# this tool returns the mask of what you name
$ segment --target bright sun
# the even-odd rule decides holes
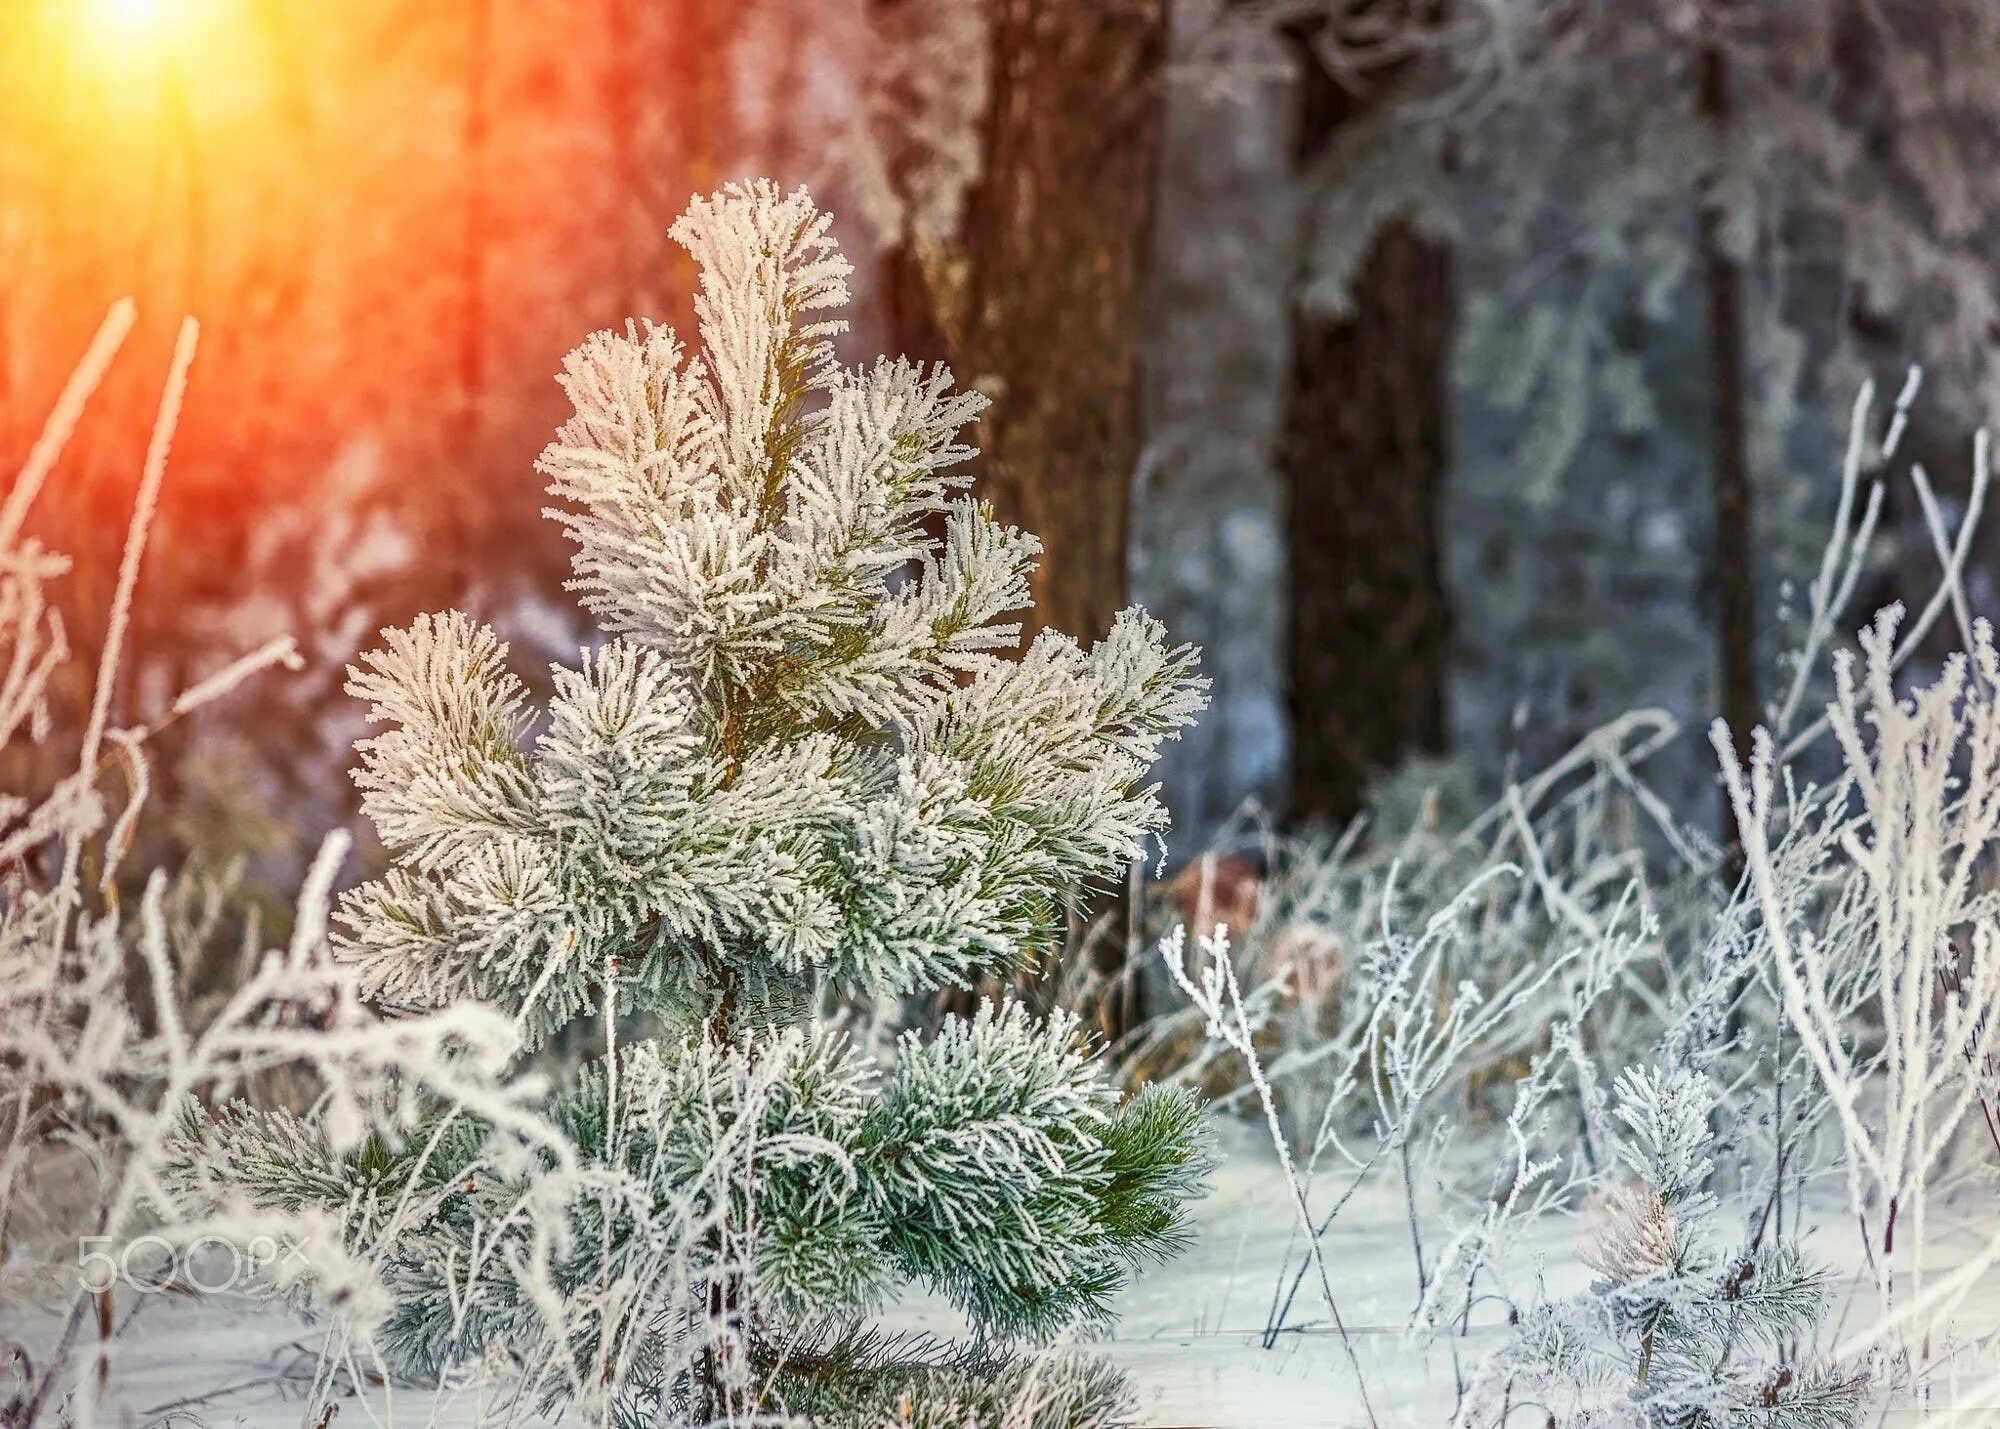
[[[161,38],[172,26],[184,0],[91,0],[84,8],[88,27],[102,38],[130,43],[142,43]]]
[[[58,9],[68,7],[73,38],[79,53],[131,81],[172,59],[186,60],[211,48],[218,37],[212,0],[58,0]]]
[[[170,111],[198,128],[227,114],[240,120],[249,110],[259,109],[268,93],[268,77],[256,72],[251,0],[41,0],[53,51],[65,57],[61,72],[70,88],[69,110],[80,124],[101,126],[103,144],[118,149],[125,160],[155,137]],[[25,0],[0,0],[1,14]],[[6,47],[5,31],[0,31],[0,50]]]

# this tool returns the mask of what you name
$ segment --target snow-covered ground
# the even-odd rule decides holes
[[[1312,1282],[1301,1288],[1292,1319],[1305,1327],[1266,1352],[1259,1343],[1280,1273],[1298,1261],[1293,1206],[1273,1156],[1251,1126],[1224,1126],[1226,1154],[1209,1195],[1197,1207],[1198,1239],[1185,1255],[1142,1276],[1121,1298],[1116,1328],[1092,1347],[1129,1371],[1140,1400],[1138,1423],[1150,1426],[1281,1426],[1365,1424],[1349,1367],[1327,1330]],[[318,1339],[311,1327],[264,1307],[148,1295],[116,1352],[116,1396],[142,1423],[172,1413],[196,1416],[207,1425],[275,1429],[296,1424]],[[1326,1251],[1344,1298],[1341,1308],[1378,1396],[1382,1423],[1438,1424],[1450,1413],[1450,1355],[1417,1347],[1393,1328],[1405,1320],[1416,1293],[1402,1208],[1386,1181],[1357,1195],[1327,1238]],[[337,1417],[345,1425],[392,1418],[399,1425],[486,1423],[492,1399],[472,1389],[443,1394],[376,1386],[366,1406],[346,1401]],[[961,1316],[941,1300],[915,1291],[882,1315],[885,1328],[955,1334],[965,1328]]]
[[[1231,1429],[1344,1429],[1368,1424],[1340,1343],[1327,1327],[1313,1280],[1300,1287],[1288,1332],[1268,1351],[1260,1343],[1276,1285],[1300,1264],[1292,1203],[1274,1158],[1252,1126],[1224,1126],[1225,1159],[1197,1213],[1198,1239],[1186,1255],[1145,1275],[1121,1297],[1116,1328],[1091,1347],[1129,1371],[1140,1401],[1136,1424],[1154,1429],[1223,1425]],[[146,1297],[116,1349],[114,1396],[133,1421],[281,1429],[297,1426],[318,1340],[313,1328],[267,1308],[161,1295]],[[1407,1220],[1395,1178],[1383,1176],[1357,1193],[1325,1238],[1326,1256],[1380,1425],[1443,1429],[1454,1403],[1454,1344],[1466,1372],[1501,1341],[1497,1313],[1463,1339],[1426,1346],[1402,1330],[1417,1295]],[[337,1423],[458,1426],[500,1422],[503,1386],[436,1392],[375,1385],[362,1401],[342,1400]],[[1514,1290],[1526,1290],[1539,1274],[1551,1295],[1580,1289],[1588,1275],[1573,1255],[1575,1222],[1553,1215],[1527,1230],[1508,1268]],[[926,1294],[911,1294],[882,1316],[885,1328],[957,1333],[964,1323],[950,1307]],[[1845,1272],[1853,1270],[1847,1230],[1835,1200],[1828,1199],[1814,1248]],[[1990,1234],[1968,1213],[1939,1233],[1940,1270],[1968,1254]],[[1919,1423],[1917,1411],[1900,1407],[1873,1423]],[[1872,1292],[1856,1292],[1846,1318],[1850,1331]],[[1986,1295],[1968,1305],[1967,1320],[1977,1320]],[[1962,1377],[1977,1381],[1982,1366],[1967,1362]],[[1852,1283],[1844,1277],[1834,1318]]]

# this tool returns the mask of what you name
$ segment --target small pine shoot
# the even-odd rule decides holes
[[[1510,1358],[1516,1387],[1550,1406],[1549,1423],[1569,1426],[1614,1424],[1646,1429],[1853,1429],[1863,1410],[1864,1379],[1814,1354],[1809,1348],[1826,1310],[1828,1279],[1793,1243],[1759,1234],[1730,1251],[1717,1233],[1718,1202],[1707,1188],[1717,1090],[1705,1075],[1687,1068],[1628,1068],[1615,1084],[1611,1110],[1621,1129],[1616,1150],[1629,1175],[1599,1188],[1584,1205],[1578,1252],[1596,1276],[1588,1296],[1537,1305],[1523,1317]]]

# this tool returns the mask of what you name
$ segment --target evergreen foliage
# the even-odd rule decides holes
[[[1704,1074],[1682,1068],[1626,1070],[1613,1089],[1611,1112],[1622,1128],[1615,1146],[1629,1176],[1600,1187],[1586,1204],[1578,1254],[1597,1273],[1588,1296],[1537,1304],[1523,1314],[1514,1353],[1517,1383],[1551,1406],[1551,1422],[1569,1425],[1622,1425],[1658,1429],[1849,1429],[1862,1414],[1864,1379],[1814,1355],[1809,1348],[1825,1308],[1827,1277],[1791,1241],[1759,1232],[1729,1251],[1717,1233],[1718,1204],[1708,1188],[1716,1089]]]
[[[184,1160],[255,1203],[340,1209],[354,1250],[374,1250],[396,1295],[381,1341],[396,1362],[429,1375],[495,1353],[510,1357],[548,1401],[607,1393],[622,1414],[708,1420],[809,1402],[809,1358],[778,1354],[874,1307],[900,1279],[930,1281],[992,1334],[1045,1336],[1100,1316],[1136,1266],[1176,1250],[1206,1162],[1197,1101],[1183,1091],[1120,1098],[1066,1014],[1039,1022],[1013,1004],[904,1039],[884,1066],[804,1014],[821,988],[892,997],[1030,966],[1066,894],[1118,872],[1166,822],[1144,772],[1204,701],[1192,654],[1134,608],[1091,649],[1049,631],[1012,659],[1037,544],[965,494],[963,431],[983,401],[952,390],[948,373],[893,360],[850,371],[832,353],[848,269],[809,198],[760,183],[697,201],[672,231],[700,267],[700,355],[650,324],[593,336],[568,357],[562,380],[576,410],[539,462],[575,550],[573,586],[608,638],[565,670],[539,723],[496,635],[457,612],[419,618],[352,670],[351,690],[385,729],[361,745],[357,783],[395,866],[344,899],[335,946],[377,1000],[412,1010],[479,1001],[512,1013],[532,1043],[590,1015],[615,1040],[621,1014],[643,1013],[663,1035],[613,1049],[550,1103],[577,1165],[483,1161],[479,1127],[445,1108],[402,1147],[373,1142],[338,1156],[303,1122],[238,1107],[189,1128]],[[995,1395],[1001,1382],[930,1366],[922,1394]],[[872,1377],[893,1400],[908,1378],[880,1366]]]
[[[1029,1358],[997,1355],[982,1347],[956,1348],[925,1339],[865,1333],[844,1338],[803,1358],[793,1376],[792,1410],[837,1429],[964,1429],[977,1425],[1005,1425],[1012,1429],[1093,1429],[1122,1420],[1131,1400],[1121,1376],[1100,1359],[1070,1352]]]

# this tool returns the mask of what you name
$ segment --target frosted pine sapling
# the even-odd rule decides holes
[[[552,1105],[590,1172],[536,1188],[452,1175],[478,1142],[441,1110],[429,1148],[379,1155],[353,1194],[394,1199],[415,1182],[447,1188],[436,1215],[385,1248],[402,1297],[389,1348],[428,1373],[498,1350],[535,1369],[549,1398],[608,1393],[623,1412],[709,1419],[819,1401],[812,1375],[855,1358],[823,1327],[855,1319],[904,1277],[933,1283],[993,1336],[1044,1335],[1097,1316],[1136,1264],[1174,1251],[1206,1160],[1194,1098],[1161,1089],[1122,1099],[1092,1059],[1073,1019],[989,1006],[878,1063],[805,1014],[822,986],[891,998],[1031,965],[1066,892],[1117,873],[1166,822],[1145,771],[1205,701],[1192,654],[1133,608],[1091,650],[1049,631],[1012,659],[1038,544],[965,494],[963,432],[984,404],[938,369],[896,360],[842,369],[830,346],[849,271],[809,198],[760,183],[697,200],[672,231],[699,265],[700,355],[650,323],[595,335],[569,355],[561,380],[576,409],[539,462],[575,551],[573,586],[607,638],[563,670],[538,728],[497,635],[456,612],[420,618],[354,669],[350,688],[388,728],[362,744],[357,783],[395,866],[342,903],[339,947],[378,1000],[415,1010],[475,999],[513,1012],[532,1042],[591,1016],[614,1043],[620,1014],[644,1013],[666,1035],[614,1047]],[[217,1123],[206,1153],[245,1168],[272,1119],[241,1110]],[[552,1245],[547,1276],[509,1274]]]
[[[1828,1299],[1825,1273],[1808,1262],[1795,1244],[1759,1234],[1729,1253],[1717,1233],[1718,1203],[1708,1188],[1716,1088],[1698,1071],[1641,1067],[1626,1070],[1613,1089],[1612,1110],[1619,1127],[1616,1152],[1629,1175],[1602,1186],[1585,1205],[1577,1253],[1597,1275],[1588,1296],[1534,1306],[1521,1315],[1515,1343],[1504,1356],[1506,1400],[1531,1399],[1548,1407],[1550,1424],[1627,1425],[1642,1429],[1851,1429],[1861,1414],[1864,1380],[1804,1350],[1820,1323]],[[1491,1393],[1462,1406],[1459,1423],[1479,1423]]]

